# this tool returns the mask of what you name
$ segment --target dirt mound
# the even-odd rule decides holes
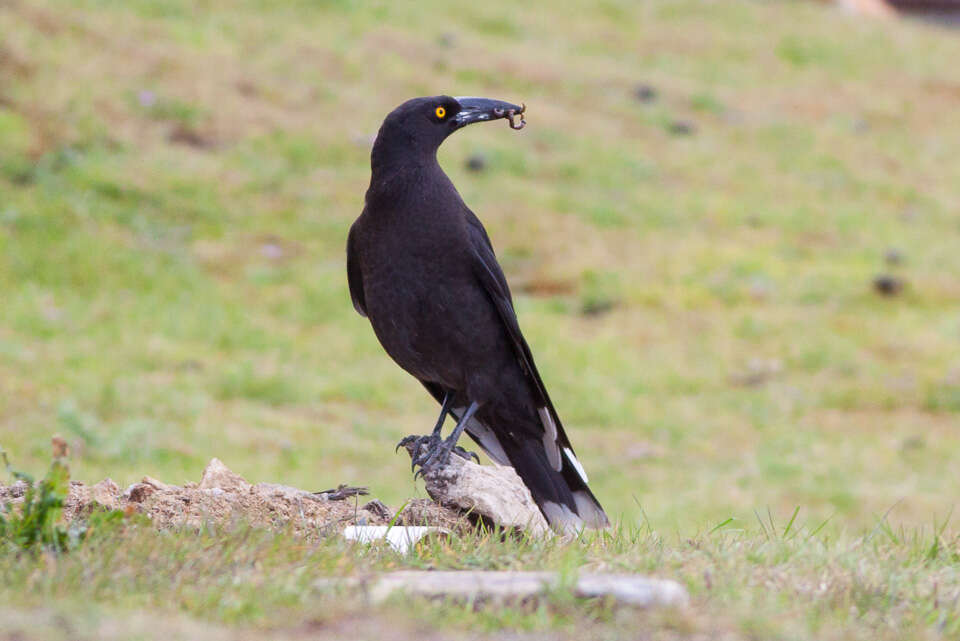
[[[73,480],[64,507],[64,518],[69,521],[84,517],[94,510],[104,508],[144,514],[159,529],[182,528],[199,528],[209,524],[240,524],[287,530],[303,536],[325,536],[338,533],[349,525],[386,525],[393,521],[398,525],[436,525],[452,529],[468,527],[470,523],[463,514],[425,499],[415,499],[406,504],[399,516],[381,501],[364,499],[365,489],[342,486],[333,490],[315,493],[288,486],[270,483],[252,484],[230,470],[219,459],[212,459],[205,469],[199,483],[176,486],[148,477],[124,490],[109,478],[92,486]],[[22,502],[27,485],[21,481],[9,486],[0,486],[0,504]]]

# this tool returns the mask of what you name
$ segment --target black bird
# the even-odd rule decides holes
[[[530,349],[519,328],[510,291],[484,227],[462,199],[437,162],[437,149],[450,134],[469,124],[507,118],[511,121],[525,108],[509,103],[485,98],[439,96],[410,99],[389,114],[381,126],[371,153],[372,174],[363,212],[351,227],[346,250],[350,293],[356,310],[368,319],[384,349],[404,369],[418,379],[441,405],[441,413],[431,436],[406,438],[426,446],[426,453],[413,459],[422,470],[445,464],[452,452],[467,455],[455,444],[464,430],[495,462],[515,468],[551,526],[563,532],[610,525],[607,516],[587,485],[587,476],[576,457],[536,367]],[[459,422],[446,441],[439,437],[448,412]]]

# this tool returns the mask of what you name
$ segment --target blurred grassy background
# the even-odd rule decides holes
[[[517,296],[519,317],[562,417],[608,512],[683,532],[706,530],[726,518],[754,521],[754,509],[788,517],[798,505],[802,520],[859,529],[893,506],[891,520],[919,524],[947,515],[960,491],[956,454],[960,445],[960,131],[957,33],[905,22],[868,22],[815,5],[788,3],[605,0],[559,11],[550,2],[398,3],[132,0],[17,0],[0,3],[0,442],[20,468],[44,469],[50,434],[60,432],[73,443],[75,478],[131,483],[146,474],[177,483],[197,479],[206,460],[216,455],[244,476],[320,490],[341,482],[369,484],[373,494],[395,505],[415,492],[406,457],[392,451],[400,436],[430,428],[437,408],[415,381],[390,362],[348,300],[344,251],[347,229],[362,208],[372,138],[387,111],[410,96],[441,93],[481,95],[528,103],[529,125],[520,135],[498,125],[470,128],[447,141],[440,160],[489,231]],[[900,296],[881,297],[870,284],[883,271],[907,282]],[[479,153],[487,169],[470,173],[465,160]],[[650,101],[637,98],[641,84],[655,91]]]

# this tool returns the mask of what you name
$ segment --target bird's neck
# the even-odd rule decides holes
[[[379,138],[375,143],[371,156],[371,179],[367,194],[367,201],[376,200],[386,200],[393,201],[404,200],[408,195],[417,193],[424,188],[425,184],[438,180],[448,180],[437,159],[436,149],[424,150],[394,144],[381,146]]]
[[[402,171],[421,168],[426,169],[438,167],[436,148],[426,148],[416,143],[413,139],[401,140],[395,135],[386,138],[379,134],[371,150],[371,166],[373,177],[384,176]]]

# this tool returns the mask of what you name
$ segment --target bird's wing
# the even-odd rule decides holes
[[[499,288],[503,291],[510,306],[511,313],[513,312],[512,303],[512,296],[508,284],[497,260],[492,244],[486,231],[479,219],[467,208],[466,215],[470,237],[474,248],[480,255],[482,260],[491,267],[491,272],[498,282]]]
[[[359,263],[359,258],[357,250],[355,246],[354,227],[351,227],[348,237],[347,248],[347,266],[348,284],[353,305],[359,314],[366,317],[365,301],[362,278]]]
[[[543,441],[549,461],[555,470],[560,471],[564,466],[561,460],[561,451],[586,484],[586,476],[564,431],[560,420],[537,369],[530,349],[520,330],[507,282],[495,255],[488,236],[479,220],[471,212],[467,217],[473,248],[475,273],[496,308],[526,377],[530,381],[537,405],[537,410],[544,430]]]

